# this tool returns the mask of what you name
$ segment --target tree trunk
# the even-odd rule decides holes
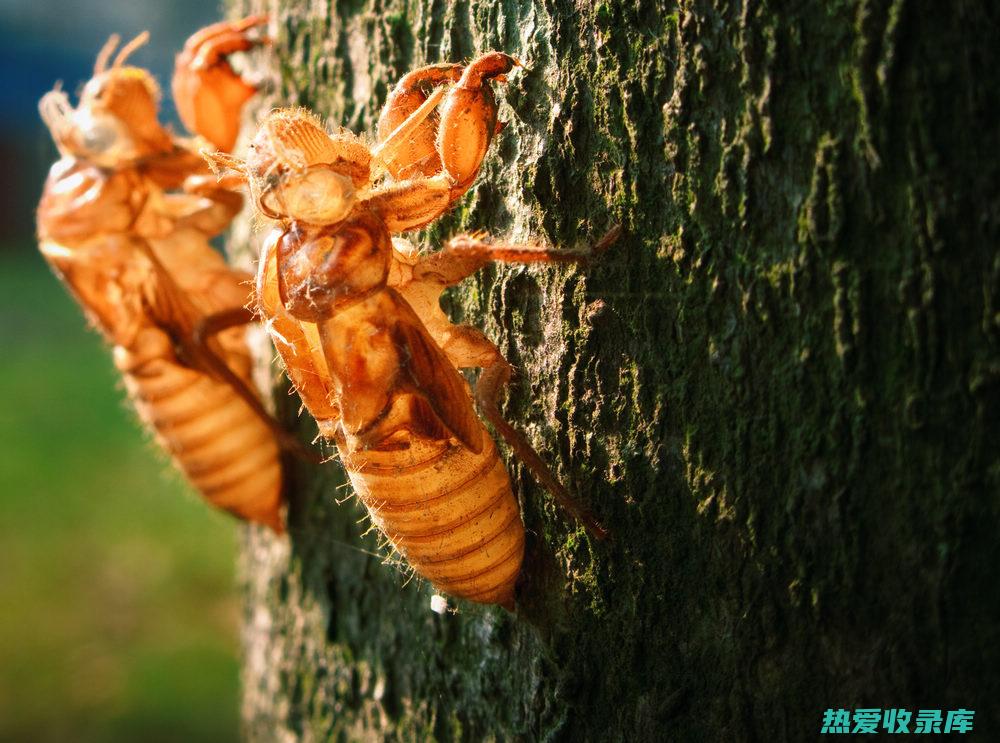
[[[384,560],[359,506],[349,495],[337,464],[294,471],[289,540],[250,529],[245,542],[245,725],[251,740],[399,739],[802,740],[817,737],[826,708],[973,708],[977,732],[1000,725],[998,564],[1000,336],[998,5],[982,2],[926,3],[868,0],[800,4],[791,12],[772,2],[634,2],[361,0],[337,3],[229,1],[232,14],[278,10],[273,49],[252,59],[276,81],[267,105],[307,105],[334,124],[370,134],[391,85],[416,66],[501,49],[525,61],[499,93],[506,128],[494,143],[476,185],[454,212],[417,237],[430,250],[456,231],[482,229],[504,239],[583,247],[618,222],[627,234],[604,259],[588,267],[491,267],[448,296],[452,316],[482,327],[518,369],[505,409],[566,483],[613,532],[612,542],[594,543],[562,515],[518,463],[509,463],[529,536],[516,613],[453,602],[454,613],[431,613],[431,587]]]

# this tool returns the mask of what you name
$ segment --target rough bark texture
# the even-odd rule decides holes
[[[379,551],[357,504],[348,499],[336,465],[297,471],[289,542],[252,530],[246,539],[246,728],[254,740],[397,739],[801,740],[817,736],[826,707],[970,707],[984,736],[1000,724],[998,565],[1000,330],[998,6],[985,2],[632,2],[364,0],[335,2],[229,2],[232,14],[265,9],[277,13],[274,54],[253,59],[276,80],[270,103],[305,105],[351,129],[370,132],[391,83],[416,66],[498,48],[528,64],[500,94],[506,129],[495,143],[477,185],[455,212],[418,238],[430,249],[460,229],[579,247],[619,221],[628,233],[607,258],[591,268],[505,267],[488,270],[449,297],[454,316],[483,327],[519,369],[505,410],[615,534],[612,543],[594,544],[561,516],[518,465],[511,465],[530,536],[517,613],[462,604],[443,617],[429,611],[430,587],[364,551]]]

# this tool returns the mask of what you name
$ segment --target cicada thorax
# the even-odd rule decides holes
[[[355,490],[387,540],[419,574],[452,596],[513,607],[514,587],[523,556],[524,532],[508,476],[490,437],[475,412],[467,384],[434,341],[413,309],[388,282],[392,248],[385,225],[375,217],[362,212],[333,228],[293,228],[274,234],[265,247],[257,277],[261,310],[291,378],[324,436],[335,442]]]
[[[113,358],[138,413],[182,471],[213,505],[280,531],[281,475],[278,448],[271,430],[231,386],[185,357],[182,341],[202,317],[222,309],[243,306],[248,296],[247,276],[229,269],[197,229],[178,228],[165,195],[148,179],[131,170],[109,171],[67,158],[53,166],[39,209],[39,233],[42,253],[80,303],[91,322],[113,346]],[[218,334],[213,348],[238,378],[250,383],[250,356],[242,330],[237,327]]]

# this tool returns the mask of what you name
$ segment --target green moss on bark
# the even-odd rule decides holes
[[[419,237],[430,248],[462,229],[484,229],[504,238],[581,246],[619,222],[628,234],[604,260],[590,268],[492,267],[448,297],[453,316],[483,327],[519,369],[506,409],[571,487],[615,533],[611,544],[595,544],[563,519],[519,465],[511,464],[529,538],[517,615],[461,604],[456,615],[429,612],[430,588],[370,555],[377,547],[353,501],[343,504],[336,465],[296,472],[290,544],[251,530],[246,539],[246,725],[254,739],[616,739],[801,740],[817,734],[825,707],[900,706],[976,709],[979,731],[999,725],[997,562],[1000,316],[997,11],[986,3],[840,2],[800,4],[794,12],[769,2],[597,3],[362,1],[321,4],[280,0],[273,59],[274,102],[309,106],[338,124],[370,133],[390,85],[412,67],[500,48],[527,62],[500,95],[506,122],[475,187],[454,212]],[[230,2],[233,13],[263,9],[259,2]]]

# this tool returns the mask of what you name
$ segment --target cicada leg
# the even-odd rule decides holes
[[[583,250],[560,249],[545,246],[488,242],[478,235],[460,235],[450,239],[443,249],[422,258],[414,267],[414,281],[431,281],[447,286],[457,284],[491,262],[520,263],[574,263],[590,260],[603,254],[621,235],[621,227],[617,225],[612,228],[590,248]]]
[[[172,90],[179,115],[188,130],[201,135],[219,149],[228,152],[233,148],[238,134],[242,107],[256,92],[257,88],[238,75],[229,63],[228,56],[235,52],[246,51],[269,41],[265,36],[253,34],[253,30],[268,23],[267,15],[257,15],[233,22],[221,22],[201,30],[190,37],[176,59]]]
[[[621,227],[615,226],[588,250],[563,250],[534,245],[522,245],[487,242],[480,237],[464,235],[451,239],[441,251],[418,259],[412,268],[411,291],[419,306],[423,307],[430,332],[439,336],[442,348],[452,362],[461,368],[483,368],[474,392],[477,403],[483,415],[503,438],[540,484],[547,489],[562,508],[580,522],[597,539],[605,539],[609,534],[585,506],[572,497],[520,431],[503,418],[499,408],[500,398],[513,373],[513,368],[495,345],[479,330],[470,326],[451,326],[438,312],[433,312],[424,302],[435,301],[440,289],[456,284],[492,261],[519,263],[577,262],[595,257],[603,253],[621,235]],[[431,288],[430,295],[419,287]],[[406,294],[408,287],[400,287]]]
[[[471,326],[458,326],[450,329],[450,339],[443,349],[452,361],[462,368],[482,367],[481,373],[475,389],[475,397],[480,411],[528,469],[539,484],[547,490],[561,507],[587,529],[594,538],[600,540],[607,538],[608,532],[597,520],[586,506],[573,497],[557,478],[522,432],[509,423],[500,412],[499,405],[505,387],[512,377],[513,368],[502,355],[498,348],[477,329]]]
[[[376,149],[382,154],[382,162],[396,181],[415,177],[436,175],[442,168],[435,144],[438,119],[432,109],[440,101],[440,86],[458,81],[462,74],[462,65],[446,63],[424,66],[405,75],[392,90],[380,115],[377,129],[379,143]],[[397,138],[403,140],[398,142],[390,141]]]
[[[498,125],[496,101],[489,80],[506,81],[504,75],[520,64],[515,58],[501,52],[490,52],[475,60],[465,68],[461,78],[449,92],[440,109],[440,117],[436,145],[444,170],[453,179],[452,200],[456,199],[468,189],[474,181],[493,137],[503,127]]]
[[[502,127],[497,121],[497,105],[489,80],[504,81],[504,74],[519,64],[512,56],[490,51],[463,68],[459,65],[434,65],[417,70],[403,78],[390,96],[379,122],[379,143],[373,150],[374,163],[393,174],[393,182],[379,185],[368,200],[368,206],[380,216],[393,234],[408,231],[428,224],[445,212],[473,183],[493,137]],[[432,86],[430,94],[425,95],[423,87]],[[444,84],[455,83],[445,93]]]

